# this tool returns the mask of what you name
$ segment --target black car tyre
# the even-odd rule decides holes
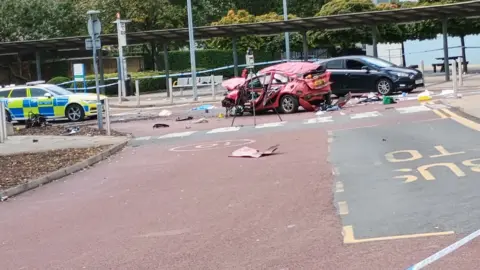
[[[376,83],[376,89],[380,94],[384,95],[388,95],[392,94],[394,90],[393,88],[393,84],[390,79],[384,78],[380,78]]]
[[[76,122],[81,121],[85,119],[85,113],[83,107],[78,104],[72,104],[68,106],[67,107],[65,113],[68,120],[72,122]]]
[[[287,114],[294,113],[298,111],[299,103],[297,98],[291,95],[285,95],[281,98],[280,102],[280,106],[279,108],[281,112]]]
[[[11,122],[12,120],[12,119],[11,115],[9,111],[5,111],[5,115],[7,115],[5,117],[7,122]]]

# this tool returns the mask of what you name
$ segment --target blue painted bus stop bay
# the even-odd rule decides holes
[[[478,139],[478,132],[461,125],[448,118],[435,121],[373,127],[339,131],[332,133],[330,161],[334,167],[336,185],[335,200],[344,228],[344,242],[349,243],[368,241],[462,233],[467,234],[480,229],[480,198],[478,194],[478,180],[480,176],[480,143]]]

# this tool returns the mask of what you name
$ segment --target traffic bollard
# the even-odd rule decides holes
[[[459,85],[462,86],[463,86],[463,60],[461,56],[459,59],[459,64],[458,68],[459,72]]]
[[[0,143],[4,143],[7,138],[7,128],[5,108],[5,105],[3,101],[0,101]]]
[[[120,80],[118,80],[118,100],[119,98],[118,102],[119,104],[122,103],[122,81]]]
[[[166,90],[169,91],[170,99],[170,103],[173,104],[173,90],[172,92],[173,87],[173,85],[172,87],[173,82],[172,78],[169,78],[168,84],[168,88],[170,88]]]
[[[452,66],[452,84],[453,88],[454,96],[457,96],[457,92],[458,84],[457,77],[456,60],[451,60]]]
[[[136,80],[135,83],[136,94],[137,100],[137,106],[140,106],[140,93],[139,84],[139,80]]]
[[[216,100],[215,87],[214,75],[212,73],[211,78],[211,83],[212,99],[215,100]]]
[[[425,77],[424,61],[422,59],[420,65],[420,70],[422,73],[424,86],[426,86]]]
[[[111,134],[111,129],[110,114],[108,98],[106,98],[104,103],[105,111],[105,119],[107,130],[107,135],[110,136]]]

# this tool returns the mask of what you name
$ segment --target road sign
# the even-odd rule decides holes
[[[254,56],[252,55],[247,54],[246,57],[246,67],[249,68],[254,68],[255,63],[254,60]]]
[[[90,39],[85,39],[85,46],[86,50],[92,50],[93,48],[92,39],[88,38]],[[96,38],[95,41],[95,47],[96,49],[100,49],[101,47],[101,42],[99,38]]]
[[[118,43],[119,46],[127,46],[126,35],[126,22],[124,21],[119,21],[117,24]]]
[[[101,25],[101,21],[97,18],[95,19],[89,18],[87,25],[89,35],[92,36],[99,36],[101,32],[102,28]]]
[[[85,79],[85,68],[83,63],[77,63],[73,65],[74,81],[77,82],[83,82]]]

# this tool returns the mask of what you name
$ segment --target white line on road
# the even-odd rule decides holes
[[[182,137],[186,137],[191,135],[197,132],[198,131],[190,131],[186,132],[172,133],[168,134],[158,137],[158,139],[173,138]]]
[[[360,119],[362,118],[377,117],[382,115],[377,111],[374,111],[372,112],[368,112],[353,114],[349,117],[352,119]]]
[[[147,140],[151,139],[151,136],[147,136],[143,137],[139,137],[134,139],[136,141],[140,141]]]
[[[269,123],[261,124],[254,127],[256,128],[261,128],[278,127],[283,126],[288,122],[274,122],[273,123]]]
[[[330,116],[326,117],[320,117],[309,119],[304,122],[304,124],[309,124],[322,123],[333,122],[332,117],[333,116]]]
[[[206,133],[208,134],[219,133],[228,132],[239,131],[240,129],[240,127],[226,127],[224,128],[218,128],[211,130],[208,132]]]
[[[420,106],[413,106],[400,108],[396,108],[397,111],[402,114],[413,113],[421,112],[426,111],[430,111],[430,108],[427,107],[423,105],[418,105]]]

